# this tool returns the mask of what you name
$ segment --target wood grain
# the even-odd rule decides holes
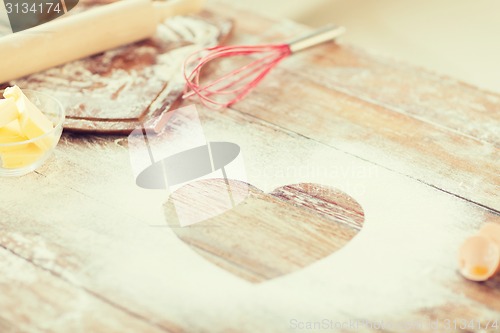
[[[0,245],[0,331],[6,333],[37,332],[99,332],[149,332],[153,333],[166,332],[145,321],[105,301],[67,283],[55,278],[52,274],[15,255]],[[51,260],[47,257],[43,258],[49,253],[37,253],[38,260]]]
[[[484,322],[500,318],[498,278],[479,285],[463,280],[456,268],[456,252],[461,242],[486,222],[500,223],[498,212],[498,155],[495,138],[496,115],[487,113],[476,116],[478,107],[463,102],[471,95],[474,101],[489,108],[496,108],[495,97],[447,79],[442,83],[462,98],[450,104],[458,116],[438,111],[444,92],[428,96],[425,105],[400,84],[412,69],[344,45],[326,45],[285,61],[249,98],[232,109],[213,111],[197,105],[207,141],[229,141],[241,146],[250,184],[255,186],[252,196],[232,213],[241,217],[237,221],[221,215],[211,222],[227,224],[226,228],[169,228],[164,209],[169,193],[140,189],[135,183],[125,137],[64,134],[53,159],[38,171],[21,178],[7,178],[0,180],[0,328],[6,332],[76,332],[83,327],[85,332],[294,332],[289,320],[384,320],[398,323],[465,318]],[[210,7],[220,15],[239,19],[233,42],[275,41],[306,29],[293,23],[281,23],[232,9],[230,3],[210,3]],[[413,81],[441,89],[438,75],[421,73]],[[292,184],[319,184],[320,188],[338,188],[350,197],[315,190],[317,186]],[[315,62],[329,74],[319,80],[306,72],[315,70]],[[264,234],[249,228],[239,228],[243,222],[267,226]],[[193,251],[193,245],[211,248],[200,256]],[[366,71],[366,81],[348,80],[349,70],[361,80]],[[267,256],[256,256],[252,251],[274,250]],[[279,251],[293,251],[290,258],[281,258]],[[345,332],[381,330],[345,328]],[[245,250],[240,257],[233,249],[238,246]],[[390,74],[390,79],[377,78],[380,73]],[[375,93],[377,84],[383,84],[385,89]],[[384,329],[388,332],[401,332],[401,329]],[[436,332],[427,326],[422,332]]]
[[[296,184],[278,188],[269,194],[264,193],[251,185],[249,197],[241,204],[218,216],[191,226],[174,228],[175,233],[187,244],[203,257],[226,270],[252,282],[262,282],[300,270],[338,250],[354,237],[363,225],[363,209],[353,198],[338,190],[317,184]],[[175,191],[165,205],[166,221],[175,222],[175,206],[184,203],[193,206],[194,198],[207,200],[211,197],[218,197],[227,192],[226,182],[221,178],[190,183]],[[229,180],[231,191],[245,191],[249,185]],[[197,193],[205,193],[201,198]]]
[[[232,28],[232,22],[205,11],[200,15],[188,17],[176,17],[159,25],[156,35],[152,38],[102,53],[95,56],[73,62],[10,82],[7,86],[15,84],[23,88],[46,92],[59,99],[65,107],[67,117],[65,124],[65,131],[92,132],[114,134],[128,134],[136,127],[155,118],[173,108],[184,89],[184,81],[182,75],[183,59],[197,48],[217,45],[227,38]]]
[[[387,109],[326,88],[305,79],[295,83],[295,74],[277,69],[265,84],[256,89],[260,98],[247,99],[232,108],[273,123],[279,120],[286,122],[285,128],[384,166],[436,187],[496,210],[500,212],[500,204],[497,197],[500,186],[500,176],[498,172],[500,157],[500,150],[491,145],[412,118],[407,117]],[[286,85],[286,92],[281,88]]]
[[[395,112],[402,113],[432,124],[443,127],[458,133],[491,143],[498,147],[500,140],[498,125],[500,121],[500,96],[495,93],[482,90],[463,82],[403,63],[391,57],[341,42],[324,44],[294,55],[281,64],[280,67],[291,71],[297,76],[296,80],[306,78],[329,89],[337,91],[367,102],[377,104]],[[273,43],[289,40],[312,29],[298,23],[265,17],[252,12],[238,9],[234,6],[226,6],[224,1],[210,1],[220,14],[229,17],[239,17],[238,34],[231,39],[232,43],[256,43],[260,42]]]
[[[352,47],[330,43],[296,55],[285,61],[269,75],[255,91],[253,96],[231,107],[272,123],[281,124],[284,128],[314,139],[396,171],[453,194],[500,212],[498,196],[500,189],[500,151],[498,147],[500,119],[500,96],[482,91],[450,79],[379,57],[374,56]],[[238,43],[276,42],[308,31],[302,26],[286,21],[282,22],[269,20],[246,12],[242,13],[227,6],[221,6],[221,11],[230,17],[245,15],[247,24],[240,24],[238,33],[231,42]],[[229,71],[229,66],[238,66],[238,59],[213,73],[213,78]]]
[[[121,138],[66,135],[59,149],[58,157],[39,172],[23,178],[22,191],[17,189],[18,179],[4,179],[1,184],[10,191],[0,193],[2,219],[0,243],[22,257],[50,271],[55,275],[134,313],[159,324],[164,329],[174,331],[203,332],[206,325],[212,325],[212,332],[237,331],[287,332],[287,320],[279,316],[290,315],[290,310],[269,309],[277,319],[273,320],[258,313],[249,313],[247,306],[229,302],[227,307],[218,307],[217,314],[213,318],[204,306],[197,306],[203,293],[182,299],[172,296],[172,291],[182,286],[181,280],[216,274],[213,269],[200,268],[195,259],[184,254],[177,261],[169,254],[179,246],[169,236],[169,228],[150,228],[147,224],[155,224],[156,218],[153,213],[155,196],[136,188],[132,175],[127,171],[128,155]],[[284,162],[275,147],[289,147],[299,154],[322,147],[331,148],[233,110],[215,111],[200,109],[208,137],[224,132],[224,137],[240,137],[242,125],[246,127],[245,139],[240,138],[240,143],[247,142],[243,153],[253,157],[252,151],[259,151],[262,160],[271,153],[274,163]],[[484,216],[490,216],[488,221],[498,221],[499,217],[478,206],[450,197],[456,209],[470,208],[468,215],[476,226]],[[484,307],[489,302],[486,294],[481,306],[463,297],[455,300],[454,307],[459,308],[476,307],[475,318],[484,319],[491,317],[491,311]],[[443,319],[452,312],[434,312],[432,306],[421,313],[409,312],[396,317],[389,315],[373,319],[429,319],[431,314]],[[329,306],[325,314],[337,318],[359,318],[355,312],[346,314],[344,310]],[[306,201],[289,209],[298,213],[311,214]],[[55,260],[40,260],[37,253],[48,249],[55,254]],[[340,163],[342,154],[335,153],[322,162],[333,167],[332,160]],[[409,193],[417,191],[422,185],[411,181],[406,188]],[[297,189],[286,187],[276,193],[287,197]],[[314,308],[314,303],[326,301],[312,298],[308,301],[303,300],[304,306]],[[444,267],[433,266],[437,272],[446,271],[455,266],[452,261]],[[386,171],[391,174],[392,183],[396,184],[406,177]],[[243,311],[232,320],[228,307]],[[231,253],[220,251],[219,261],[231,257]],[[314,205],[318,215],[324,214],[323,204]],[[437,190],[428,190],[434,199],[442,197]],[[365,161],[350,157],[358,165],[370,165]],[[356,218],[357,212],[348,224],[357,225]],[[182,277],[172,282],[172,272]],[[337,294],[337,298],[347,297],[347,294]],[[350,201],[343,200],[339,205],[343,206]],[[452,289],[458,296],[463,291]],[[221,316],[226,320],[225,325],[220,322]],[[280,216],[273,215],[275,220],[280,221]],[[428,294],[423,293],[422,298],[429,298]],[[250,314],[255,320],[246,320]],[[325,286],[325,292],[333,286]],[[368,222],[374,224],[373,216]],[[183,311],[190,308],[189,315]],[[32,208],[22,209],[28,204]],[[276,283],[271,290],[280,286]],[[451,287],[449,283],[441,288]],[[26,192],[33,193],[29,198]],[[457,284],[464,287],[463,281]]]

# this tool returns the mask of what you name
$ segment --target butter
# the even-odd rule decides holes
[[[0,99],[0,128],[8,124],[14,120],[17,119],[19,114],[16,105],[15,100],[11,98],[6,98],[8,99]]]
[[[9,146],[0,146],[0,157],[2,168],[17,168],[24,167],[33,163],[37,160],[44,154],[44,150],[41,149],[33,143],[22,144]],[[28,137],[24,136],[21,132],[19,121],[16,119],[5,126],[0,128],[0,143],[14,143],[29,140]]]
[[[49,150],[53,147],[55,137],[51,135],[39,139],[38,138],[53,130],[53,124],[26,96],[19,87],[13,86],[4,90],[4,95],[5,99],[0,99],[0,160],[2,168],[11,169],[26,167],[34,163],[38,160]],[[29,140],[34,138],[33,142],[24,142]]]
[[[18,86],[8,87],[4,92],[4,97],[7,99],[13,99],[15,102],[19,116],[19,121],[22,134],[31,139],[33,139],[43,135],[49,132],[53,129],[53,124],[25,95]],[[52,136],[48,136],[33,143],[44,150],[50,149],[53,145],[54,138]]]
[[[28,143],[16,147],[10,151],[4,152],[0,152],[0,159],[2,162],[2,167],[8,169],[25,167],[36,162],[46,152],[33,143]]]
[[[20,142],[24,141],[29,140],[26,136],[21,133],[21,128],[17,119],[12,121],[6,125],[0,128],[0,144],[5,143],[11,143]],[[4,147],[0,146],[0,152],[12,150],[13,147],[11,146]]]

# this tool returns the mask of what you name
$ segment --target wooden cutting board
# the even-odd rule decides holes
[[[127,134],[143,123],[173,108],[183,91],[184,85],[182,74],[182,65],[185,57],[199,48],[217,45],[225,40],[232,30],[232,21],[207,12],[196,15],[172,18],[159,25],[156,35],[150,39],[126,46],[25,77],[0,86],[4,86],[16,84],[24,89],[31,89],[45,92],[59,99],[65,107],[67,117],[64,128],[68,131],[101,133],[110,134]],[[89,3],[82,5],[81,11],[94,5]]]

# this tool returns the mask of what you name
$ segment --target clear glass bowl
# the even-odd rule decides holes
[[[53,153],[60,139],[63,129],[63,125],[65,118],[65,112],[61,103],[53,97],[44,93],[30,90],[23,90],[27,98],[42,111],[52,123],[54,127],[51,131],[41,136],[28,140],[18,142],[6,143],[0,143],[0,176],[21,176],[31,172],[42,166]],[[3,90],[0,90],[0,94],[3,95]],[[44,147],[42,150],[40,146]]]

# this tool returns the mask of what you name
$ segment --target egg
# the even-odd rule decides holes
[[[462,275],[466,278],[473,281],[485,281],[500,271],[500,225],[493,223],[486,223],[480,230],[477,235],[472,236],[466,239],[459,250],[459,269]]]

